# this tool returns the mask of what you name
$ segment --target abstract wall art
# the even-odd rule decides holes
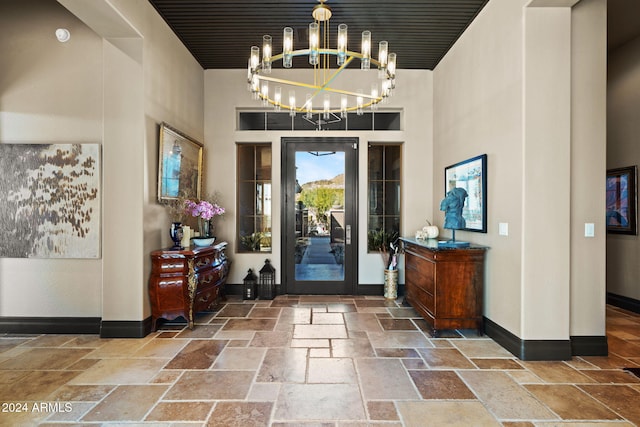
[[[100,258],[101,205],[100,186],[100,144],[0,144],[0,257],[11,258]]]

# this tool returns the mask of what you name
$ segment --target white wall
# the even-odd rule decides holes
[[[102,143],[102,40],[54,0],[27,0],[18,2],[0,2],[0,25],[3,29],[0,45],[1,68],[0,75],[0,143]],[[58,259],[14,259],[0,258],[0,316],[67,316],[90,317],[101,316],[102,260]],[[68,43],[58,43],[53,32],[59,27],[67,27],[73,36]]]
[[[640,36],[609,53],[607,112],[607,169],[640,165],[640,145],[637,140],[640,133],[640,118],[638,114],[640,110]],[[640,241],[637,235],[616,235],[612,234],[607,236],[607,291],[617,295],[640,300]]]
[[[443,188],[441,170],[448,165],[482,153],[488,154],[488,234],[460,233],[460,238],[489,246],[485,289],[485,316],[521,339],[566,340],[572,335],[604,335],[604,281],[603,198],[601,178],[605,175],[602,162],[604,113],[601,109],[604,77],[602,69],[605,60],[602,2],[581,1],[572,9],[566,6],[576,2],[553,1],[539,2],[543,6],[559,5],[563,7],[531,7],[529,0],[491,0],[434,71],[434,189]],[[580,234],[584,229],[584,222],[596,223],[597,237],[588,241]],[[498,223],[509,223],[509,236],[498,236]],[[588,276],[583,272],[585,264],[590,266]],[[583,66],[591,66],[590,70],[578,70]]]
[[[457,238],[488,246],[485,283],[485,316],[519,336],[521,326],[522,234],[522,204],[523,112],[523,9],[524,1],[491,0],[434,71],[434,168],[435,202],[443,197],[444,182],[443,171],[446,166],[486,152],[488,159],[488,213],[487,233],[457,232]],[[508,222],[509,236],[498,236],[498,225]]]
[[[203,140],[204,126],[203,70],[146,0],[59,0],[68,10],[53,0],[27,0],[0,3],[0,21],[5,29],[0,45],[3,58],[0,79],[0,142],[102,142],[104,184],[102,189],[103,217],[102,260],[58,260],[0,259],[0,316],[85,317],[101,317],[105,320],[126,320],[141,321],[150,315],[147,288],[151,251],[169,244],[168,228],[169,222],[165,210],[156,203],[158,125],[165,121],[197,139]],[[70,28],[72,35],[71,41],[63,45],[54,40],[53,31],[60,26]]]
[[[267,257],[264,253],[256,254],[235,253],[236,165],[236,142],[268,142],[272,143],[273,217],[273,253],[268,255],[276,269],[277,280],[280,284],[280,227],[281,215],[280,211],[281,137],[317,137],[317,132],[284,132],[236,131],[236,108],[261,109],[261,103],[252,100],[246,85],[246,70],[206,70],[205,75],[205,139],[212,148],[205,151],[206,162],[209,166],[207,177],[207,189],[220,193],[227,212],[222,220],[217,220],[217,236],[229,241],[233,262],[229,283],[240,284],[249,268],[259,268]],[[432,191],[432,75],[431,71],[398,70],[397,89],[384,108],[403,108],[403,123],[401,131],[376,132],[350,132],[328,131],[322,132],[322,136],[333,137],[354,136],[359,138],[359,217],[360,225],[359,248],[359,284],[380,284],[384,281],[382,261],[379,254],[367,254],[366,226],[367,222],[367,142],[379,141],[403,143],[403,165],[402,198],[403,206],[402,233],[411,235],[426,224],[425,219],[433,220]],[[285,78],[309,81],[309,73],[302,70],[280,71]],[[347,70],[340,76],[353,81],[362,80],[361,71]]]

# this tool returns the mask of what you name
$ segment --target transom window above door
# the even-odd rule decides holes
[[[237,122],[237,130],[242,131],[302,131],[307,130],[311,131],[320,130],[363,131],[396,131],[401,130],[401,111],[387,111],[365,112],[361,115],[354,113],[348,113],[343,118],[338,115],[332,115],[326,119],[315,114],[308,120],[303,113],[291,117],[288,112],[260,111],[238,111]]]

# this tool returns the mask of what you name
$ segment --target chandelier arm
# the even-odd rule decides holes
[[[318,91],[324,91],[334,93],[342,94],[355,97],[359,96],[364,98],[373,99],[377,99],[381,97],[374,97],[369,94],[365,93],[358,93],[350,91],[321,86],[294,81],[272,77],[268,76],[258,75],[258,79],[276,83],[279,83],[290,86],[301,87],[311,89]],[[281,104],[283,106],[285,105]]]
[[[350,63],[353,58],[349,57],[342,66],[337,69],[324,83],[322,86],[318,87],[315,91],[307,101],[307,103],[314,99],[320,92],[324,91],[331,92],[335,92],[340,93],[328,87],[328,86],[344,69]]]
[[[338,49],[327,49],[321,48],[317,50],[319,54],[324,54],[334,56],[338,56]],[[292,56],[304,56],[309,55],[311,49],[302,49],[290,52]],[[358,59],[362,59],[365,57],[360,53],[356,52],[347,50],[346,52],[346,56]],[[280,53],[271,57],[271,62],[276,62],[284,58],[284,53]],[[370,63],[379,67],[381,66],[381,63],[377,60],[371,56]],[[262,66],[258,64],[258,69],[262,69]]]

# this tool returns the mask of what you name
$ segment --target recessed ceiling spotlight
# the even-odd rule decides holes
[[[70,33],[68,29],[62,28],[58,28],[55,32],[56,37],[59,42],[67,42],[70,38]]]

